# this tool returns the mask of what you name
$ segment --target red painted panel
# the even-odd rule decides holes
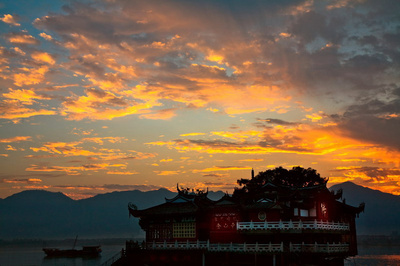
[[[239,219],[239,214],[236,212],[231,212],[227,211],[227,212],[214,213],[212,217],[211,225],[211,229],[214,231],[236,231],[236,223]]]

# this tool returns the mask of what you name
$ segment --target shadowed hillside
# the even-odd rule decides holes
[[[155,191],[144,192],[136,190],[132,191],[116,192],[97,195],[91,198],[75,201],[61,193],[56,193],[40,190],[23,191],[0,201],[0,238],[6,239],[13,238],[64,238],[76,236],[91,238],[118,237],[126,238],[139,237],[144,235],[138,224],[138,220],[133,217],[129,217],[127,205],[130,201],[142,209],[163,203],[165,199],[174,197],[177,194],[165,189],[153,190]],[[222,197],[223,192],[209,192],[210,198],[216,199]]]
[[[357,225],[357,234],[362,235],[382,234],[389,235],[396,231],[400,232],[400,196],[397,196],[357,185],[351,182],[347,182],[330,187],[330,189],[333,190],[343,189],[343,198],[345,199],[346,203],[357,207],[361,202],[365,202],[365,209],[364,213],[360,213],[359,218],[356,219]]]

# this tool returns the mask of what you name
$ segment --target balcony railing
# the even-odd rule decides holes
[[[345,243],[332,243],[320,244],[316,243],[312,244],[295,244],[289,243],[288,245],[283,243],[277,244],[268,243],[266,244],[255,243],[250,244],[246,243],[210,243],[209,241],[183,242],[174,241],[176,242],[153,242],[147,243],[147,249],[160,250],[205,250],[215,252],[222,252],[227,251],[232,252],[271,253],[294,252],[319,253],[343,253],[349,251],[349,244]]]
[[[289,246],[290,252],[301,252],[322,253],[341,253],[348,252],[349,250],[349,244],[339,243],[316,244],[318,243],[312,244],[303,244],[305,243],[299,244],[293,244],[291,242]]]
[[[293,221],[279,221],[273,222],[269,221],[261,222],[237,222],[237,230],[293,230],[291,229],[300,230],[306,229],[317,230],[328,230],[349,231],[350,227],[348,223],[331,222],[319,221],[316,220],[312,221]]]

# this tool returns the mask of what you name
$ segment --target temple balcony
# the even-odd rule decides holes
[[[251,222],[237,222],[237,230],[243,230],[241,231],[250,230],[302,230],[306,229],[313,230],[321,230],[344,231],[349,231],[351,226],[347,223],[332,222],[318,221],[317,220],[311,221],[293,221],[273,221],[255,222],[249,221]]]
[[[150,242],[146,244],[146,249],[151,250],[204,250],[212,252],[239,252],[262,253],[313,253],[323,253],[330,254],[345,253],[349,252],[349,243],[327,243],[319,244],[315,242],[314,244],[296,243],[287,243],[281,242],[280,244],[264,243],[255,243],[251,244],[247,243],[211,243],[208,241],[197,241],[193,242],[185,241],[180,242],[176,241],[174,242]]]

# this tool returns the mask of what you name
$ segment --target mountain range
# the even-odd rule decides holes
[[[145,192],[137,190],[100,194],[90,198],[79,200],[74,200],[59,192],[57,193],[41,190],[28,190],[15,194],[4,199],[0,200],[0,239],[6,239],[27,238],[31,239],[44,238],[69,238],[79,235],[79,238],[137,238],[144,237],[144,232],[140,229],[137,218],[129,217],[128,210],[128,203],[132,202],[140,209],[147,208],[165,202],[165,198],[172,198],[177,194],[166,189],[161,189],[157,190]],[[217,192],[210,191],[208,195],[213,199],[219,199],[225,194],[221,191]]]
[[[351,182],[346,182],[330,187],[330,190],[337,190],[341,188],[343,189],[343,198],[347,204],[358,207],[361,202],[365,202],[365,211],[359,214],[359,218],[356,219],[356,227],[358,235],[391,235],[400,233],[400,197],[389,193],[386,193],[357,185]]]
[[[57,193],[41,190],[29,190],[21,192],[0,200],[0,239],[20,239],[24,238],[35,239],[68,238],[77,235],[81,238],[105,238],[118,237],[130,239],[143,237],[144,233],[139,226],[137,218],[129,217],[127,206],[130,201],[140,209],[147,208],[164,202],[166,198],[173,198],[177,193],[164,189],[151,191],[145,192],[137,190],[100,194],[88,199],[74,200],[59,192]],[[357,206],[362,202],[366,203],[365,211],[357,220],[357,234],[362,235],[375,235],[380,234],[389,235],[400,230],[400,196],[397,196],[360,186],[350,182],[347,182],[330,187],[331,190],[343,189],[343,197],[349,205]],[[215,192],[210,191],[208,195],[211,199],[219,199],[225,194],[221,191]]]

